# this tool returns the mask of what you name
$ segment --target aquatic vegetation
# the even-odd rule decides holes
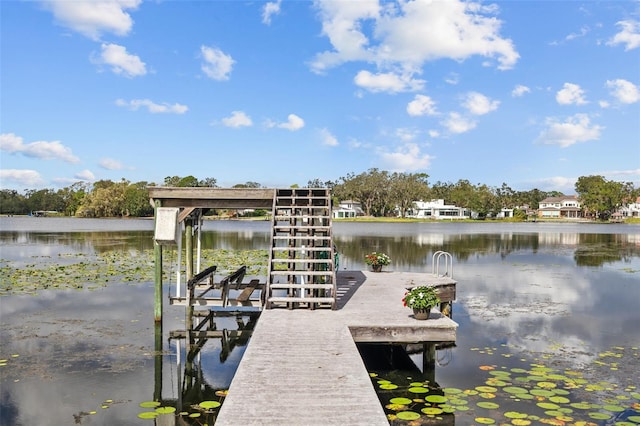
[[[124,251],[110,251],[92,254],[61,254],[55,257],[47,256],[33,256],[27,263],[0,259],[0,296],[16,294],[34,294],[42,290],[72,289],[89,290],[100,288],[112,284],[140,284],[153,282],[155,266],[153,250],[143,250],[137,251],[128,250]],[[247,265],[247,275],[266,275],[268,256],[267,250],[239,250],[209,249],[202,251],[201,264],[206,265],[217,265],[219,273],[236,269],[243,265]],[[168,283],[175,279],[177,252],[168,250],[164,259],[164,280]]]
[[[382,372],[369,373],[391,424],[435,424],[440,420],[447,422],[446,416],[454,416],[456,424],[508,424],[525,426],[531,424],[572,425],[595,425],[605,421],[609,424],[624,425],[640,424],[640,389],[637,382],[637,373],[625,378],[611,378],[610,369],[620,358],[632,365],[637,365],[640,360],[640,347],[615,347],[600,353],[592,364],[578,370],[561,367],[561,363],[555,362],[550,366],[539,361],[546,359],[543,354],[533,360],[521,359],[522,366],[478,365],[478,379],[484,379],[484,383],[468,389],[441,387],[427,380],[418,383],[413,377],[400,378],[394,373],[395,381],[387,380]],[[480,355],[499,352],[501,348],[471,348]]]

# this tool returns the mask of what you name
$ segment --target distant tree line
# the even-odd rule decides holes
[[[472,210],[482,217],[495,215],[503,208],[516,208],[516,216],[524,217],[523,205],[535,210],[545,198],[566,195],[556,191],[547,192],[536,189],[528,191],[515,191],[505,183],[498,187],[472,183],[467,180],[460,180],[456,183],[444,182],[429,183],[427,173],[393,173],[373,168],[357,175],[352,173],[333,181],[309,180],[306,187],[330,188],[335,203],[348,199],[360,202],[367,216],[396,216],[398,211],[403,218],[416,200],[444,199],[447,203]],[[26,190],[21,195],[17,190],[0,190],[0,214],[21,215],[39,211],[57,212],[66,216],[89,217],[144,217],[153,216],[153,208],[149,201],[148,187],[157,185],[144,181],[134,183],[124,179],[120,181],[100,180],[93,183],[78,182],[56,191],[52,189]],[[640,190],[631,183],[610,181],[601,176],[583,176],[578,179],[574,188],[583,208],[598,218],[606,219],[622,205],[635,201],[640,194]],[[179,187],[218,187],[216,178],[207,178],[200,180],[193,176],[170,176],[165,178],[162,186]],[[258,182],[250,182],[234,185],[233,188],[262,188]]]

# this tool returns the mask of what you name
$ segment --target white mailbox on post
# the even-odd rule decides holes
[[[160,207],[156,209],[155,226],[155,232],[154,237],[156,242],[162,245],[177,244],[181,235],[181,228],[178,219],[180,208]]]

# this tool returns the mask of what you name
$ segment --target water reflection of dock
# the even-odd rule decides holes
[[[427,321],[419,321],[413,318],[412,312],[401,303],[406,286],[425,284],[456,284],[452,279],[428,274],[403,272],[340,272],[338,276],[338,287],[359,287],[338,310],[264,310],[261,315],[217,419],[216,425],[259,424],[314,424],[385,425],[389,424],[356,345],[360,342],[455,342],[457,323],[435,311]]]

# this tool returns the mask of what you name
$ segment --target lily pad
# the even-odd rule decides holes
[[[478,417],[474,420],[478,423],[488,425],[495,424],[495,420],[490,418],[482,417]]]
[[[437,415],[443,413],[443,409],[442,409],[438,407],[426,407],[422,409],[421,412],[427,415]]]
[[[160,402],[156,401],[144,401],[139,404],[140,407],[145,408],[155,408],[160,406],[161,404]]]
[[[509,412],[504,413],[504,416],[511,419],[522,419],[527,417],[527,414],[525,413],[517,412],[513,411],[509,411]]]
[[[499,404],[492,402],[484,401],[482,401],[477,403],[477,406],[487,409],[495,409],[499,408]]]
[[[397,398],[392,398],[390,401],[390,403],[395,404],[399,404],[406,405],[412,403],[412,400],[408,398],[400,397],[395,397]]]
[[[444,397],[446,396],[438,395],[430,395],[424,398],[428,402],[436,404],[442,403],[446,402],[448,398]]]
[[[143,419],[155,419],[159,414],[155,412],[142,412],[138,414],[138,418]]]
[[[212,409],[221,406],[221,403],[217,401],[203,401],[198,404],[201,408],[208,409]]]
[[[397,415],[398,419],[412,421],[410,420],[415,420],[420,418],[420,414],[415,412],[409,411],[398,412]]]

